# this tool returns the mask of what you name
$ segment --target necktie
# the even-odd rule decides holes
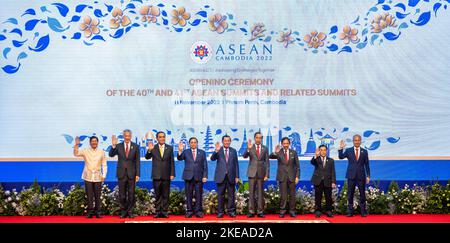
[[[225,153],[226,165],[226,174],[228,174],[228,157],[229,159],[228,153],[228,149],[225,149]]]
[[[285,156],[286,164],[288,164],[289,160],[288,154],[288,150],[286,149],[283,151],[285,152]]]
[[[259,159],[260,156],[260,149],[258,144],[257,147],[256,154]]]
[[[359,149],[357,148],[355,148],[355,153],[357,162],[359,159]]]
[[[195,150],[192,150],[193,159],[195,162],[196,158],[196,155]]]
[[[226,163],[228,164],[229,155],[228,154],[228,149],[225,149],[225,153]]]
[[[159,148],[161,159],[163,156],[163,152],[164,152],[162,144],[161,146],[160,144]]]
[[[125,154],[126,152],[126,158],[128,158],[129,152],[129,145],[130,144],[126,143]]]
[[[326,158],[324,157],[322,157],[323,167],[327,166],[326,165]]]

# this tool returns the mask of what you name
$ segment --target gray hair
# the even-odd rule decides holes
[[[129,129],[124,129],[123,132],[123,134],[127,133],[127,132],[131,134],[132,134],[132,131]]]
[[[357,134],[356,133],[353,137],[353,140],[357,137],[361,138],[359,139],[361,140],[362,139],[361,135]]]

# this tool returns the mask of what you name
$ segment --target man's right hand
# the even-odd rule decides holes
[[[278,153],[279,152],[281,148],[280,149],[280,145],[276,145],[275,148],[275,152]]]
[[[343,139],[342,141],[341,139],[340,144],[340,150],[344,149],[346,145]]]
[[[181,140],[178,145],[178,151],[179,153],[183,152],[184,148],[184,144]]]
[[[151,141],[149,141],[148,145],[148,149],[149,151],[153,150],[154,146],[153,142]]]
[[[115,148],[118,142],[116,135],[112,135],[112,147]]]
[[[80,143],[80,139],[77,135],[75,139],[75,146],[78,147]]]
[[[315,158],[319,157],[320,153],[320,151],[318,147],[315,152],[315,157],[313,158]]]
[[[219,152],[219,151],[221,147],[220,142],[216,142],[215,147],[215,151],[218,152]]]
[[[247,146],[247,150],[250,151],[253,145],[252,144],[252,140],[250,139],[249,138]]]

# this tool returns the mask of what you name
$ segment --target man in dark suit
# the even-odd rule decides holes
[[[354,146],[350,148],[345,149],[345,143],[342,139],[340,143],[340,148],[338,151],[339,155],[339,159],[347,158],[348,164],[346,176],[348,183],[348,211],[347,216],[352,217],[354,212],[353,205],[353,201],[355,188],[357,185],[360,193],[360,202],[361,216],[366,218],[367,214],[366,209],[366,204],[365,185],[370,182],[370,171],[368,154],[367,150],[360,147],[361,143],[361,135],[353,135],[353,142]]]
[[[208,174],[207,160],[205,151],[197,148],[198,142],[197,138],[191,137],[189,140],[190,149],[184,150],[184,143],[180,142],[178,148],[178,153],[177,160],[185,160],[185,165],[182,178],[185,182],[186,204],[186,213],[185,217],[190,219],[193,215],[193,196],[195,190],[195,214],[197,218],[203,218],[202,194],[203,196],[203,184],[206,183]]]
[[[138,145],[132,142],[131,143],[132,134],[130,130],[127,129],[123,131],[124,142],[117,144],[118,141],[115,135],[112,136],[112,147],[109,152],[110,157],[118,156],[117,170],[117,174],[119,190],[119,200],[121,211],[120,217],[123,218],[127,217],[134,218],[133,211],[135,204],[135,186],[137,181],[139,181],[140,171],[140,150]]]
[[[281,142],[283,147],[281,150],[279,145],[277,145],[274,152],[270,155],[271,159],[278,159],[277,180],[279,185],[281,197],[280,200],[280,218],[283,218],[286,212],[286,205],[289,196],[289,213],[291,217],[296,217],[295,211],[296,197],[296,186],[299,180],[300,172],[300,168],[298,156],[295,150],[289,149],[290,145],[290,138],[284,137]]]
[[[215,152],[212,154],[210,159],[213,161],[217,161],[214,179],[217,185],[218,189],[218,218],[222,218],[224,214],[224,210],[225,194],[227,191],[227,211],[230,217],[236,217],[235,194],[235,187],[239,180],[239,172],[238,157],[237,152],[234,148],[230,147],[231,141],[231,137],[228,135],[224,135],[222,138],[223,148],[218,141],[215,145]]]
[[[327,217],[333,217],[332,210],[332,188],[336,188],[336,177],[334,161],[332,158],[327,157],[327,147],[324,145],[320,145],[316,151],[315,156],[311,159],[311,163],[315,168],[312,176],[311,181],[314,186],[315,190],[315,214],[318,219],[321,215],[322,211],[322,196],[325,192],[326,209],[326,213]]]
[[[261,144],[263,137],[260,131],[254,134],[255,144],[253,146],[251,140],[248,141],[248,146],[246,151],[243,155],[244,159],[250,157],[248,166],[247,175],[249,179],[249,212],[248,217],[251,218],[255,216],[255,196],[257,193],[257,216],[263,219],[264,215],[263,213],[264,205],[264,194],[263,187],[264,181],[267,181],[269,177],[269,156],[267,147]]]
[[[153,187],[155,192],[156,200],[155,207],[156,205],[156,213],[155,218],[168,218],[169,197],[170,193],[170,182],[175,178],[175,173],[173,147],[165,143],[165,132],[159,131],[156,135],[158,143],[154,146],[153,142],[149,142],[148,150],[145,156],[146,159],[152,159],[152,173]]]

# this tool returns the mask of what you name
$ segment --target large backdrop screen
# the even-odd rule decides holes
[[[450,28],[449,1],[429,0],[390,1],[376,0],[228,1],[24,1],[2,0],[0,11],[0,118],[0,158],[71,158],[75,135],[81,137],[82,148],[88,146],[88,137],[94,134],[100,137],[100,148],[108,150],[113,134],[119,135],[125,127],[133,131],[134,140],[144,147],[147,142],[155,138],[155,131],[166,131],[168,143],[176,144],[197,135],[201,147],[210,153],[223,134],[231,135],[235,149],[245,148],[245,143],[258,129],[264,134],[264,143],[272,148],[285,136],[292,138],[292,146],[302,156],[310,156],[319,144],[326,144],[335,157],[341,138],[350,146],[352,134],[358,133],[363,136],[363,145],[375,156],[450,156],[448,141],[450,134]]]

